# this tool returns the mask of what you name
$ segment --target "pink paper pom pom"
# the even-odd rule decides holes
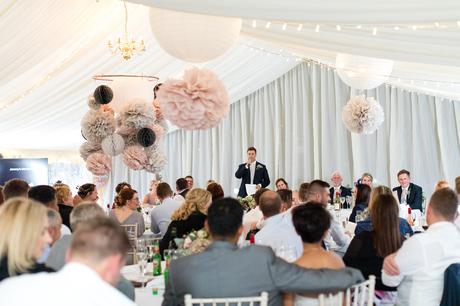
[[[224,85],[214,72],[207,69],[192,68],[184,72],[183,80],[169,80],[163,83],[157,94],[157,99],[160,104],[163,115],[174,124],[182,128],[190,130],[203,129],[208,129],[217,126],[229,111],[229,99],[227,91]]]
[[[123,161],[130,169],[137,170],[141,170],[145,165],[147,161],[147,156],[144,150],[139,146],[130,146],[126,148],[125,149],[123,153]]]
[[[93,153],[88,156],[88,157],[86,161],[86,167],[92,174],[97,175],[104,175],[108,174],[111,170],[111,158],[105,154],[101,153]]]

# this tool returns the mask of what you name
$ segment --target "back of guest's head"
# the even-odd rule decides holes
[[[447,221],[454,221],[457,215],[458,203],[458,196],[452,189],[448,188],[444,188],[434,192],[430,199],[429,206],[429,210],[437,216]]]
[[[78,190],[78,196],[82,199],[86,198],[89,195],[95,190],[96,190],[96,185],[91,183],[87,183],[82,185],[81,185]]]
[[[28,197],[48,207],[51,207],[56,204],[57,199],[56,198],[56,190],[52,187],[48,185],[36,185],[38,186],[31,187],[28,193]]]
[[[71,203],[71,196],[72,194],[69,186],[61,183],[62,184],[56,184],[55,183],[54,188],[56,191],[57,202],[58,204],[67,203]]]
[[[157,195],[160,199],[164,199],[173,195],[173,192],[169,184],[165,182],[160,182],[162,183],[159,183],[156,190],[157,194]]]
[[[196,212],[200,212],[203,214],[207,214],[208,208],[212,201],[212,196],[210,192],[206,190],[200,188],[196,188],[188,192],[184,201],[181,207],[174,212],[171,218],[173,220],[185,220],[192,214]]]
[[[242,225],[243,212],[244,212],[242,207],[238,200],[228,197],[213,202],[210,206],[208,210],[208,216],[207,221],[210,232],[213,237],[232,237],[236,235],[239,229]]]
[[[293,200],[293,194],[292,190],[288,189],[281,189],[276,191],[279,196],[280,196],[282,203],[284,206],[284,210],[291,208]]]
[[[47,214],[48,220],[48,230],[50,235],[52,239],[52,244],[61,238],[61,233],[62,219],[58,211],[48,208]]]
[[[374,237],[373,242],[378,255],[384,257],[398,250],[401,245],[401,234],[399,228],[399,207],[395,198],[392,194],[382,194],[377,196],[372,206],[370,211],[373,228],[373,233]]]
[[[5,183],[3,190],[3,196],[5,201],[6,201],[11,198],[16,197],[28,197],[28,192],[30,188],[29,184],[25,181],[21,179],[11,179]]]
[[[33,266],[38,258],[42,255],[44,244],[52,242],[46,229],[47,223],[47,208],[33,200],[21,197],[16,197],[5,202],[0,208],[0,259],[8,257],[8,271],[10,276],[26,271]]]
[[[435,191],[440,190],[438,189],[449,188],[449,183],[445,180],[440,180],[436,183],[435,187]]]
[[[386,186],[381,185],[372,189],[370,196],[369,203],[368,207],[371,208],[375,201],[378,196],[384,194],[392,195],[393,194],[391,189],[390,188]]]
[[[73,231],[75,231],[79,224],[82,222],[98,217],[104,217],[106,216],[103,210],[98,204],[94,203],[81,203],[81,204],[74,208],[71,213],[70,216],[70,225]]]
[[[127,201],[132,200],[137,191],[130,188],[123,188],[118,194],[115,199],[117,207],[122,207],[126,205],[127,203]]]
[[[212,201],[214,201],[216,200],[224,197],[224,192],[222,187],[220,184],[213,182],[215,183],[212,183],[208,184],[206,190],[210,192],[212,196]]]
[[[357,192],[356,197],[356,204],[358,204],[365,203],[366,205],[369,204],[370,197],[371,191],[372,190],[369,185],[363,184],[357,184],[356,187]]]
[[[265,218],[268,218],[278,214],[281,212],[281,199],[279,195],[275,192],[271,190],[268,190],[261,195],[259,201],[259,207]]]
[[[261,189],[257,190],[253,197],[254,197],[254,202],[255,200],[256,205],[259,205],[259,201],[262,194],[269,190],[270,189],[264,188],[259,188]]]
[[[321,180],[314,180],[310,182],[308,189],[308,197],[314,196],[314,195],[322,193],[325,189],[330,187],[329,183],[326,182]]]
[[[131,185],[129,183],[125,182],[120,182],[122,183],[118,183],[115,189],[116,194],[119,194],[121,190],[128,188],[132,189],[131,188]]]
[[[459,176],[455,178],[455,191],[458,192],[456,193],[460,195],[460,176]]]
[[[310,183],[306,182],[303,182],[299,187],[298,194],[300,203],[304,203],[308,201],[308,195]]]
[[[308,204],[299,206],[294,208],[292,212],[292,216],[293,224],[297,232],[302,239],[303,242],[308,243],[315,243],[320,242],[323,238],[325,233],[329,230],[331,223],[331,217],[329,213],[326,209],[321,203],[317,202],[309,202]]]
[[[211,179],[207,180],[206,184],[207,186],[212,183],[216,183],[216,181]]]
[[[178,191],[183,190],[188,188],[187,180],[184,178],[180,178],[176,180],[176,188]]]
[[[126,252],[130,249],[130,245],[128,237],[125,231],[113,220],[105,216],[103,217],[95,217],[79,224],[73,235],[70,250],[70,256],[71,260],[81,260],[88,261],[96,265],[100,263],[110,256],[116,255],[120,255],[122,260],[126,256]]]

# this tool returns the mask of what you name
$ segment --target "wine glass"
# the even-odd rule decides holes
[[[341,208],[344,208],[344,204],[346,200],[346,198],[344,197],[340,197]]]
[[[144,284],[147,266],[147,260],[148,252],[145,240],[141,238],[137,240],[136,255],[137,263],[139,267],[141,276],[141,284],[144,288]]]

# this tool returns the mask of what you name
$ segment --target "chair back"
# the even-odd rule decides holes
[[[456,306],[460,305],[460,263],[456,263],[449,266],[444,273],[444,282],[443,293],[441,301],[440,306]]]
[[[121,226],[127,234],[130,242],[131,248],[127,253],[127,264],[136,264],[137,262],[136,250],[137,234],[138,228],[137,224],[129,224],[125,225],[121,225]]]
[[[252,306],[258,305],[263,306],[268,306],[268,292],[262,292],[260,296],[250,297],[243,297],[221,298],[192,298],[192,295],[186,294],[184,298],[185,306],[191,306],[195,305],[202,306],[228,306],[232,305],[245,306],[247,305]]]
[[[348,288],[344,291],[339,292],[336,294],[320,294],[318,297],[319,302],[319,306],[344,306],[342,305],[351,306],[372,306],[374,301],[375,281],[375,276],[370,275],[368,280],[361,283]]]

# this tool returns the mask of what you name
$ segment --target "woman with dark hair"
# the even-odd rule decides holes
[[[222,186],[219,184],[214,182],[209,184],[208,183],[206,190],[210,192],[212,196],[212,200],[213,202],[216,200],[224,197],[224,192]]]
[[[289,210],[292,206],[293,202],[293,194],[292,190],[286,189],[280,189],[275,192],[280,196],[282,202],[281,211],[282,212]]]
[[[303,254],[293,263],[299,266],[310,269],[343,269],[345,266],[341,258],[333,252],[325,250],[322,246],[322,242],[328,233],[331,223],[331,215],[321,203],[313,202],[295,207],[292,211],[292,218],[293,224],[297,233],[301,238],[303,243]],[[285,295],[284,306],[290,306],[295,304],[297,306],[318,305],[317,294],[307,295],[295,295],[289,294]]]
[[[78,198],[77,204],[74,197],[74,207],[82,202],[95,202],[99,199],[98,194],[96,187],[96,185],[91,183],[87,183],[79,187],[77,194],[79,199]]]
[[[116,208],[109,212],[109,217],[115,220],[121,225],[128,225],[137,224],[138,229],[137,234],[138,237],[144,233],[145,229],[144,219],[141,213],[136,210],[139,205],[139,199],[137,191],[130,188],[123,188],[119,193],[116,199]]]
[[[276,189],[279,190],[285,189],[289,189],[288,184],[284,178],[278,178],[275,183]]]
[[[372,231],[364,231],[356,235],[351,242],[343,259],[347,267],[358,268],[366,279],[370,275],[376,276],[376,296],[388,300],[394,300],[395,294],[387,292],[391,291],[396,291],[396,288],[384,286],[381,280],[381,273],[384,257],[395,252],[402,246],[403,237],[399,229],[399,207],[394,196],[387,194],[382,194],[377,197],[370,208],[370,212],[373,225]]]
[[[362,184],[357,184],[355,188],[356,192],[355,206],[354,206],[351,214],[349,218],[350,223],[351,222],[356,222],[356,214],[359,213],[363,212],[368,206],[370,198],[371,191],[371,187],[368,186],[370,185]]]

